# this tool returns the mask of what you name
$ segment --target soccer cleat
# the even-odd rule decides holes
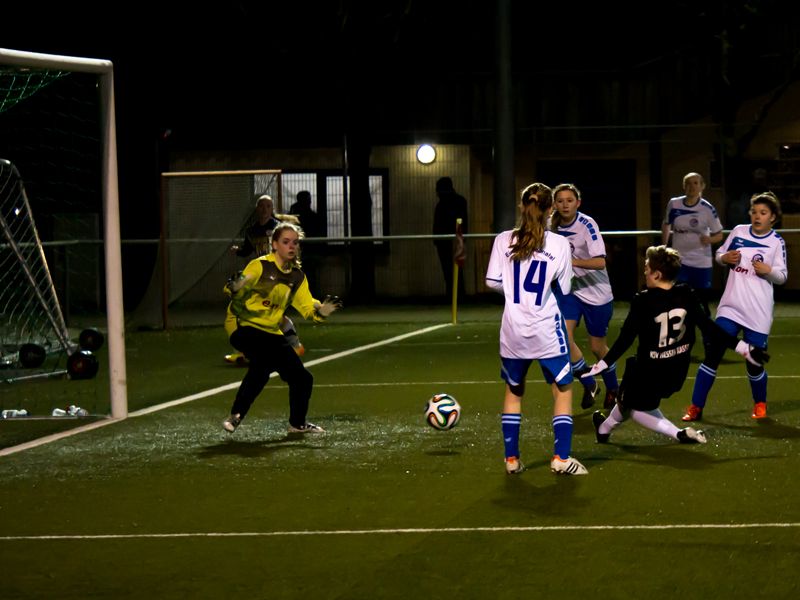
[[[325,433],[325,430],[318,426],[311,423],[306,422],[303,426],[297,427],[292,426],[290,422],[288,429],[290,433],[306,433],[321,434]]]
[[[302,356],[305,352],[306,351],[303,345],[299,344],[297,347],[293,347],[295,351],[298,356]]]
[[[682,418],[682,421],[693,421],[700,420],[702,416],[703,408],[692,405],[685,409],[685,413]]]
[[[603,408],[608,409],[612,409],[616,405],[616,401],[618,397],[619,393],[619,389],[611,390],[607,389],[606,398],[605,396],[604,404]]]
[[[507,474],[514,474],[521,473],[524,469],[524,467],[520,460],[516,457],[510,457],[505,459],[505,463]]]
[[[242,417],[238,414],[232,414],[222,422],[222,428],[229,432],[232,433],[238,428],[242,420]]]
[[[611,434],[601,434],[599,430],[601,425],[607,418],[599,411],[594,411],[592,418],[593,424],[596,430],[596,434],[597,442],[603,444],[608,443],[609,438]]]
[[[698,430],[688,427],[682,430],[679,430],[677,436],[680,443],[684,444],[703,443],[707,443],[706,437],[703,431]]]
[[[585,386],[582,400],[581,405],[581,409],[586,409],[591,408],[594,404],[594,400],[595,396],[599,393],[600,387],[598,383],[594,381],[592,386]]]
[[[230,363],[234,363],[239,365],[248,363],[248,361],[244,355],[240,352],[235,352],[224,356],[224,361]]]
[[[559,456],[554,456],[551,462],[551,471],[557,474],[580,475],[588,474],[588,470],[578,461],[573,456],[563,461]]]
[[[754,404],[753,410],[751,414],[751,418],[756,419],[761,419],[766,418],[766,402],[759,402]]]

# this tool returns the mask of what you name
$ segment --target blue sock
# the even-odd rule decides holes
[[[521,414],[503,413],[501,418],[506,458],[515,457],[519,458],[519,436],[521,424]]]
[[[558,415],[553,418],[554,437],[555,437],[554,455],[559,456],[563,461],[570,457],[573,428],[573,421],[571,415]]]
[[[763,367],[761,373],[757,375],[752,375],[748,373],[753,398],[755,403],[766,402],[767,400],[767,374]]]
[[[702,363],[698,370],[692,396],[692,404],[700,408],[704,407],[709,393],[714,383],[716,376],[716,370],[713,369]]]
[[[602,373],[602,377],[605,384],[607,390],[615,390],[619,388],[618,381],[616,375],[616,363],[613,363],[606,371]]]
[[[571,362],[571,369],[574,375],[577,370],[587,367],[586,362],[582,356],[577,362]],[[584,376],[580,378],[580,383],[585,387],[589,387],[593,385],[594,381],[593,377]]]

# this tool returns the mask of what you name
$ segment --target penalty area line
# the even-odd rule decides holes
[[[450,322],[429,327],[370,344],[333,354],[306,362],[304,366],[309,367],[352,355],[361,352],[400,341],[408,338],[427,333],[446,327],[453,326]],[[241,385],[241,380],[233,383],[185,397],[129,413],[129,417],[138,417],[216,394],[235,389]],[[277,377],[277,373],[273,372],[269,378]]]
[[[543,532],[599,531],[647,531],[716,529],[721,530],[751,529],[758,528],[800,528],[800,523],[752,523],[748,524],[677,524],[655,525],[607,525],[581,526],[473,527],[451,528],[414,528],[392,529],[354,530],[285,531],[267,532],[229,532],[138,534],[61,535],[17,536],[0,536],[0,541],[90,540],[121,539],[201,538],[317,536],[338,535],[412,534],[462,533]]]

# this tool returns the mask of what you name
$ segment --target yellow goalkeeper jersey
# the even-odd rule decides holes
[[[287,272],[280,269],[275,261],[274,255],[270,254],[258,258],[250,262],[243,272],[244,277],[251,274],[252,278],[239,291],[234,293],[226,286],[225,293],[231,300],[228,307],[225,328],[229,336],[239,327],[250,326],[275,335],[283,335],[280,328],[286,309],[292,304],[305,319],[321,322],[326,320],[314,310],[314,299],[309,290],[307,279],[300,269],[293,267]]]

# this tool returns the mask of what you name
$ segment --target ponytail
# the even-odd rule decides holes
[[[545,238],[545,225],[552,206],[553,196],[551,189],[543,184],[535,182],[523,190],[521,194],[521,214],[516,227],[511,233],[511,259],[518,261],[525,260],[535,253],[543,250]]]

